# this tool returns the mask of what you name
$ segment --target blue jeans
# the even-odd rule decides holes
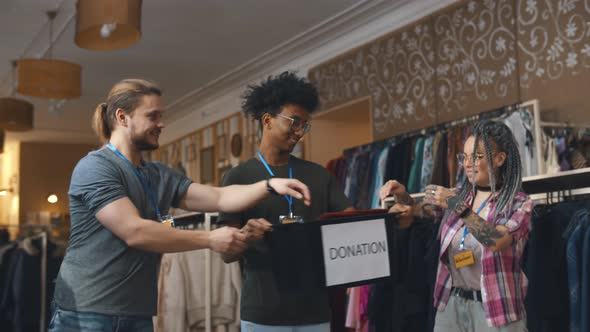
[[[153,332],[153,326],[152,317],[118,316],[93,313],[67,311],[57,308],[54,312],[48,328],[48,332],[76,332],[80,331],[105,332],[124,332],[128,331],[139,332]]]
[[[241,331],[244,332],[330,332],[330,323],[314,324],[308,325],[286,326],[279,326],[263,325],[241,320]]]

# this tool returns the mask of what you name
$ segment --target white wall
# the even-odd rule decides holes
[[[309,69],[319,64],[379,37],[435,12],[457,1],[458,0],[413,0],[389,12],[384,12],[380,17],[362,25],[358,28],[336,38],[325,36],[327,40],[322,46],[309,51],[303,56],[291,61],[287,60],[272,67],[268,67],[265,71],[252,74],[248,79],[241,81],[237,80],[218,94],[206,102],[196,102],[185,107],[191,110],[187,115],[171,121],[161,135],[161,144],[166,144],[206,126],[240,110],[240,96],[248,83],[255,83],[268,75],[281,72],[285,70],[297,70],[300,75],[306,75]]]

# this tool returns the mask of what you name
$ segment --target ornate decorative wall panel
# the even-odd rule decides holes
[[[490,1],[470,1],[465,5],[442,12],[434,18],[437,68],[436,90],[437,96],[436,112],[439,121],[444,122],[496,108],[516,102],[518,98],[517,55],[515,37],[516,29],[513,0]]]
[[[416,129],[478,113],[520,101],[538,98],[548,120],[588,121],[588,101],[582,89],[590,85],[590,0],[478,0],[462,2],[371,42],[310,70],[309,77],[319,88],[323,109],[328,109],[365,96],[372,96],[375,139],[389,137]],[[555,110],[555,119],[550,118],[550,110]]]
[[[546,117],[560,118],[564,121],[577,122],[590,120],[588,98],[584,92],[590,85],[590,0],[519,0],[517,4],[518,22],[519,70],[522,99],[539,98],[543,109],[551,112],[546,112]]]
[[[363,47],[349,53],[332,63],[312,72],[310,79],[317,84],[320,90],[322,109],[330,108],[359,97],[370,95],[372,97],[374,134],[376,139],[389,137],[392,131],[411,130],[434,124],[435,120],[435,92],[434,88],[435,56],[432,20],[426,19],[371,43],[370,47]]]

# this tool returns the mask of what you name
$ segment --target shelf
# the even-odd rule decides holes
[[[550,174],[531,176],[523,178],[523,190],[526,194],[530,195],[542,193],[547,193],[586,188],[590,188],[590,167],[578,169]],[[386,208],[392,205],[395,201],[394,196],[386,197],[382,202],[382,207]],[[414,198],[422,197],[425,193],[416,193],[410,195]],[[579,190],[571,193],[573,194],[584,194],[588,192]]]
[[[537,175],[523,178],[523,189],[525,193],[530,194],[543,193],[575,189],[590,187],[590,167],[586,168],[578,169],[551,174]]]

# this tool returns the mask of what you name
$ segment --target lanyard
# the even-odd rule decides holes
[[[272,178],[273,177],[275,176],[274,172],[271,170],[269,166],[260,152],[258,150],[257,154],[260,160]],[[293,217],[292,206],[293,197],[289,195],[284,195],[284,196],[287,201],[289,205],[289,217]],[[289,178],[292,179],[292,168],[290,164],[290,157],[289,159]]]
[[[161,214],[156,200],[154,194],[151,189],[149,185],[149,178],[146,180],[143,175],[139,172],[138,168],[130,161],[115,147],[109,142],[108,145],[111,150],[115,152],[118,156],[129,164],[132,168],[142,184],[148,195],[155,209],[156,214],[159,221],[161,218]]]
[[[459,248],[462,250],[464,249],[464,242],[468,231],[468,227],[466,225],[464,229],[464,230],[460,244]],[[479,214],[484,207],[488,201],[490,199],[491,195],[484,200],[476,212],[476,214]]]

